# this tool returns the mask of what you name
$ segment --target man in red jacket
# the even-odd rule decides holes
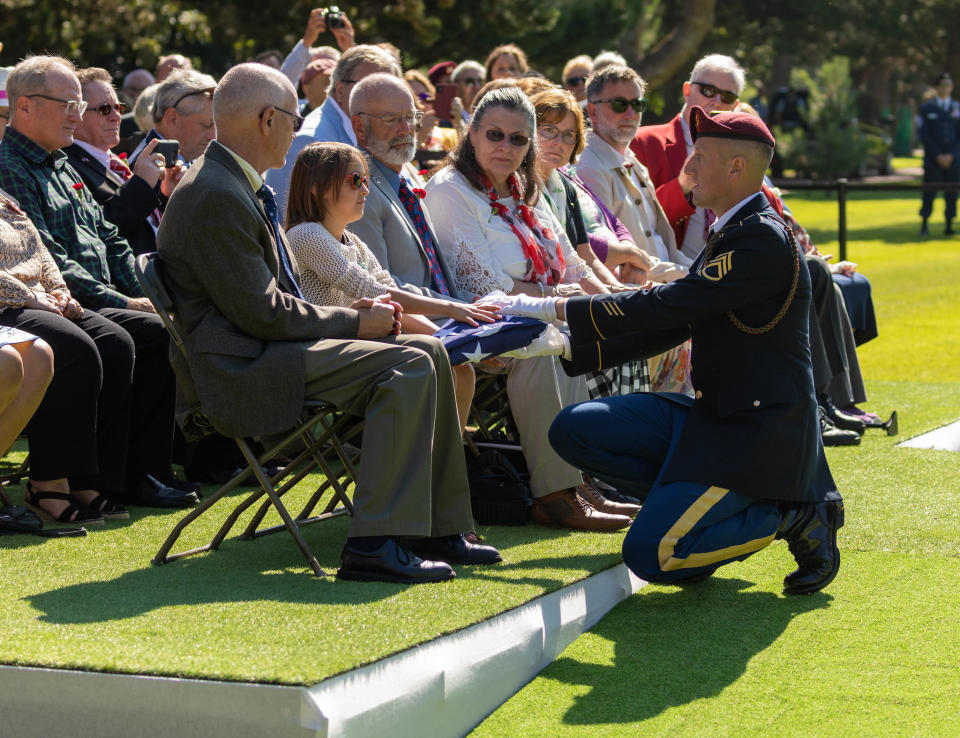
[[[681,252],[691,258],[696,258],[705,245],[705,233],[714,219],[711,211],[693,205],[689,194],[693,186],[690,176],[684,173],[684,163],[694,148],[685,114],[694,106],[698,106],[708,113],[734,110],[745,83],[745,72],[732,57],[718,54],[711,54],[700,59],[695,65],[688,81],[683,84],[684,107],[676,117],[666,124],[641,127],[629,147],[647,168],[657,191],[657,197],[675,232],[677,246]]]

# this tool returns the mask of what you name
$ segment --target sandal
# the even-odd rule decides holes
[[[72,523],[83,525],[96,525],[103,524],[103,517],[98,513],[94,512],[85,506],[78,504],[68,493],[38,491],[31,482],[27,482],[25,498],[26,505],[42,518],[55,522]],[[39,504],[43,499],[59,500],[67,502],[68,506],[56,517]]]
[[[105,520],[110,520],[129,519],[129,512],[122,506],[102,494],[98,494],[94,499],[87,503],[83,503],[71,496],[76,503],[87,508],[91,513],[98,514]]]

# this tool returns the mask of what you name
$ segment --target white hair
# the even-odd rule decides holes
[[[593,59],[593,72],[597,71],[602,68],[609,65],[629,66],[624,56],[615,51],[603,50]]]
[[[745,70],[730,56],[719,54],[710,54],[697,61],[692,70],[689,81],[695,81],[700,73],[707,72],[718,72],[726,74],[732,77],[735,83],[735,91],[739,96],[745,85]]]
[[[410,98],[411,106],[413,105],[413,98],[407,83],[401,78],[389,73],[378,72],[367,76],[360,80],[353,88],[350,95],[348,107],[350,115],[355,115],[365,107],[369,99],[373,98],[386,89],[393,89],[403,92]]]
[[[481,82],[485,79],[486,70],[482,64],[474,60],[466,60],[457,65],[451,75],[451,81],[455,82],[463,75],[469,72],[474,72],[480,78]]]

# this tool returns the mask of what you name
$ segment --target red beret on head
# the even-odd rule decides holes
[[[450,73],[456,68],[457,64],[451,61],[437,63],[430,69],[427,76],[433,84],[437,84],[439,79],[446,73]]]
[[[763,121],[757,116],[743,112],[721,112],[711,115],[698,106],[694,106],[689,112],[689,121],[691,137],[694,141],[701,136],[757,141],[769,145],[772,149],[775,145],[775,139]]]

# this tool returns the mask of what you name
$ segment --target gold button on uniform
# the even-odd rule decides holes
[[[701,399],[703,395],[701,391],[700,390],[696,390],[695,395],[695,399]]]

